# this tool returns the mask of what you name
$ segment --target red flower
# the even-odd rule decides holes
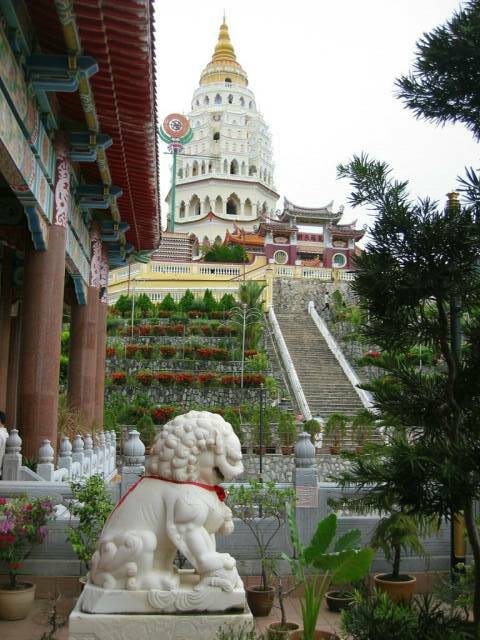
[[[175,375],[172,373],[158,373],[154,375],[159,383],[159,384],[166,385],[170,385],[174,384],[175,380]]]
[[[181,385],[187,386],[188,385],[192,385],[195,379],[195,375],[188,373],[179,373],[175,375],[175,380],[176,384]]]
[[[175,356],[177,352],[177,351],[176,347],[167,345],[160,347],[160,351],[163,357],[167,358],[171,358]]]
[[[19,562],[12,562],[8,564],[8,565],[10,569],[15,570],[19,569],[21,567],[21,563]]]
[[[258,350],[245,350],[245,356],[246,358],[256,356],[258,352],[256,351]]]
[[[175,412],[175,407],[169,406],[159,406],[161,407],[156,407],[151,410],[151,414],[152,418],[156,424],[163,425],[172,417]]]
[[[153,328],[153,333],[156,335],[162,336],[166,334],[166,329],[164,325],[155,325]]]
[[[111,374],[111,379],[113,384],[115,384],[122,385],[126,383],[127,377],[126,373],[122,372],[115,372]]]
[[[202,373],[198,375],[198,380],[199,384],[207,386],[213,383],[216,379],[217,378],[215,374],[213,373],[205,372],[207,373]]]
[[[109,358],[115,357],[116,353],[116,352],[115,348],[107,346],[106,349],[106,356]]]
[[[133,344],[129,344],[127,345],[126,346],[126,357],[129,358],[133,358],[138,350],[139,349],[138,345]]]
[[[5,505],[7,502],[7,498],[3,497],[0,497],[0,505]]]
[[[139,330],[139,334],[143,336],[147,336],[151,334],[152,330],[152,329],[151,325],[144,324],[146,325],[140,325]]]
[[[143,385],[146,386],[150,386],[154,378],[154,374],[149,372],[138,372],[136,375],[137,380]]]

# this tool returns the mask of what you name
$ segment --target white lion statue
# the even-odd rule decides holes
[[[204,411],[191,411],[168,422],[156,438],[148,462],[146,473],[124,496],[106,522],[91,564],[90,580],[95,585],[104,589],[173,591],[179,588],[179,573],[173,565],[177,549],[187,558],[199,575],[199,584],[194,588],[215,587],[217,591],[229,592],[238,587],[240,581],[233,556],[216,551],[215,533],[230,534],[233,530],[232,512],[224,503],[224,491],[217,483],[232,480],[243,472],[240,443],[231,426],[221,416]]]

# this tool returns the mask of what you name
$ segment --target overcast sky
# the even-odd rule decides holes
[[[295,203],[307,206],[322,206],[334,199],[336,205],[345,204],[349,188],[347,182],[336,180],[336,165],[363,151],[378,159],[390,162],[397,177],[410,180],[412,193],[430,196],[444,203],[446,193],[455,187],[457,175],[467,166],[479,167],[479,147],[462,125],[439,127],[416,119],[394,96],[394,81],[400,74],[408,72],[414,60],[415,43],[423,33],[444,22],[460,4],[457,0],[298,0],[291,2],[264,0],[185,0],[178,2],[156,0],[158,101],[159,121],[173,111],[188,113],[193,92],[198,85],[201,71],[209,61],[216,43],[224,9],[237,59],[246,71],[259,108],[269,126],[273,139],[276,187],[281,195],[278,206],[282,205],[284,196]],[[166,144],[160,143],[161,198],[163,215],[168,211],[164,200],[170,182],[170,157],[164,154]],[[343,222],[358,218],[361,224],[370,221],[366,213],[346,206]]]

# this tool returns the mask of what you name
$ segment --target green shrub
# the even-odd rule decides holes
[[[142,417],[140,417],[136,423],[136,427],[140,434],[140,438],[146,447],[150,447],[152,444],[155,437],[156,433],[155,425],[152,418],[150,414],[145,413]]]

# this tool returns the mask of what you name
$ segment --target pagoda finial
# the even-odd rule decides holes
[[[223,61],[236,61],[235,51],[230,39],[228,28],[226,22],[225,11],[223,17],[223,21],[220,29],[218,41],[215,47],[214,53],[212,57],[212,63],[215,63]]]

